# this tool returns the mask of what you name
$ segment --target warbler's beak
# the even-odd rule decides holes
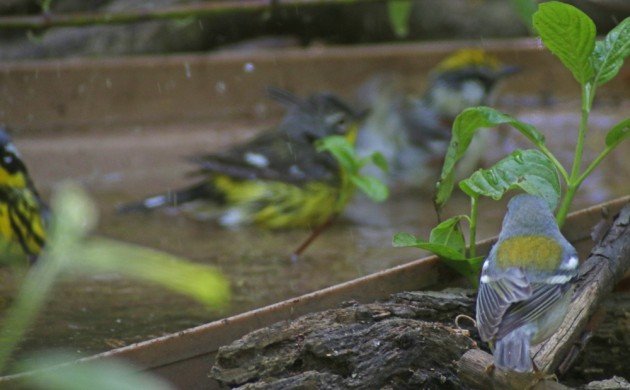
[[[503,68],[498,71],[496,75],[497,79],[504,78],[520,72],[523,69],[521,68],[522,67],[509,65],[510,66],[504,66]]]

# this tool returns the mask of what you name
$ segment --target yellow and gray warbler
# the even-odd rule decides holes
[[[573,282],[577,276],[579,262],[576,250],[562,235],[554,217],[546,202],[538,196],[523,194],[516,196],[510,200],[499,238],[483,264],[476,306],[476,321],[481,339],[490,343],[494,357],[494,364],[498,369],[521,372],[531,372],[534,368],[530,352],[530,346],[543,342],[551,336],[561,324],[567,312],[573,289]]]
[[[390,166],[387,178],[374,169],[369,173],[386,180],[391,187],[421,187],[431,184],[437,179],[450,138],[452,125],[456,116],[466,108],[487,104],[498,81],[515,72],[518,68],[502,65],[496,57],[478,49],[465,49],[452,54],[436,66],[430,73],[427,88],[422,95],[407,94],[390,78],[375,78],[363,87],[361,93],[371,112],[360,131],[357,143],[358,152],[374,151],[378,150],[384,155]],[[461,172],[460,177],[475,169],[483,153],[483,137],[476,137],[460,166],[470,167],[468,172]]]
[[[302,227],[314,227],[327,221],[331,215],[341,212],[345,204],[338,202],[343,183],[343,173],[333,156],[326,152],[318,152],[315,142],[329,135],[341,135],[354,144],[359,116],[352,108],[331,93],[316,93],[303,100],[284,90],[270,88],[268,92],[271,98],[284,105],[287,111],[280,124],[248,141],[221,152],[193,157],[192,161],[198,167],[193,173],[202,177],[200,181],[187,188],[155,196],[120,206],[119,211],[149,210],[165,206],[183,206],[200,219],[216,219],[223,227],[234,227],[251,224],[271,229]]]
[[[0,128],[0,246],[1,256],[0,263],[4,263],[27,259],[32,262],[37,258],[46,241],[46,226],[49,214],[49,210],[38,194],[18,151],[12,142],[10,137],[4,128]]]

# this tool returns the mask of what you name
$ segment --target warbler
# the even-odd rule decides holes
[[[12,142],[10,137],[4,128],[0,128],[0,243],[1,257],[0,262],[5,264],[18,259],[26,259],[33,262],[41,252],[46,240],[46,227],[49,214],[48,208],[39,195],[31,179],[18,151]]]
[[[221,226],[230,227],[252,224],[271,229],[303,227],[315,227],[326,222],[333,213],[341,212],[344,205],[338,201],[344,177],[335,159],[328,153],[319,153],[315,147],[318,140],[330,135],[343,135],[351,142],[355,142],[360,114],[332,93],[316,93],[306,99],[301,99],[284,90],[270,88],[269,96],[284,105],[287,111],[282,121],[276,128],[266,131],[250,141],[221,152],[193,157],[192,161],[198,166],[194,174],[203,176],[202,180],[188,188],[152,197],[120,207],[120,211],[147,210],[165,206],[175,206],[193,202],[192,207],[186,207],[199,219],[216,219]]]
[[[495,367],[508,371],[531,372],[534,367],[530,352],[530,346],[535,345],[549,338],[561,324],[566,314],[572,295],[579,262],[576,250],[562,235],[547,203],[541,197],[525,194],[515,196],[510,200],[499,238],[483,264],[476,306],[476,321],[481,339],[490,343],[493,350]]]
[[[361,95],[372,111],[359,132],[356,149],[361,152],[378,150],[384,155],[389,165],[389,171],[387,177],[375,170],[368,172],[387,181],[392,188],[409,187],[423,187],[437,179],[450,138],[453,121],[460,112],[469,107],[487,104],[498,81],[518,70],[516,67],[503,65],[496,57],[478,49],[466,49],[457,52],[443,60],[430,72],[427,90],[421,95],[405,94],[392,78],[375,78],[361,89]],[[476,168],[482,155],[485,142],[482,137],[476,136],[467,153],[459,166],[467,167],[466,172],[460,172],[459,177],[471,172]]]

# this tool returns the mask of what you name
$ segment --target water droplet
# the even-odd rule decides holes
[[[226,83],[222,81],[218,81],[215,85],[215,90],[220,94],[226,93],[227,87]]]
[[[107,89],[111,89],[112,85],[112,83],[111,79],[108,78],[105,80],[105,84]]]
[[[186,78],[189,79],[191,78],[191,71],[190,64],[187,62],[185,62],[184,65]]]
[[[253,63],[249,62],[248,62],[244,64],[243,69],[246,73],[251,73],[255,70],[255,66]]]

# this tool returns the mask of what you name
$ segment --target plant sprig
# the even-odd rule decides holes
[[[516,189],[540,196],[546,200],[552,210],[556,210],[556,219],[559,226],[563,225],[575,195],[581,184],[598,166],[609,153],[630,136],[630,118],[626,118],[607,132],[605,147],[586,169],[582,169],[584,143],[588,128],[588,121],[597,88],[615,77],[620,70],[626,57],[630,56],[630,17],[625,19],[600,41],[595,40],[596,33],[593,21],[579,9],[564,3],[552,1],[540,4],[533,16],[533,27],[538,33],[544,45],[565,65],[580,85],[582,99],[580,124],[577,130],[575,155],[570,169],[566,169],[546,146],[544,135],[532,125],[523,122],[489,107],[475,107],[464,110],[454,121],[450,143],[447,150],[435,197],[436,210],[441,210],[452,194],[455,182],[455,166],[465,153],[477,131],[482,128],[492,128],[502,124],[509,125],[525,136],[537,149],[517,150],[488,169],[478,170],[468,178],[459,182],[459,188],[471,198],[471,216],[462,215],[450,218],[433,229],[429,241],[422,241],[406,233],[394,235],[393,246],[413,246],[432,251],[476,284],[480,263],[475,246],[478,202],[481,196],[499,200],[509,191]],[[466,254],[462,249],[463,233],[458,225],[464,219],[469,225],[469,248]],[[455,241],[434,240],[434,233],[445,230],[458,237]],[[563,194],[559,177],[563,180],[565,190]]]

